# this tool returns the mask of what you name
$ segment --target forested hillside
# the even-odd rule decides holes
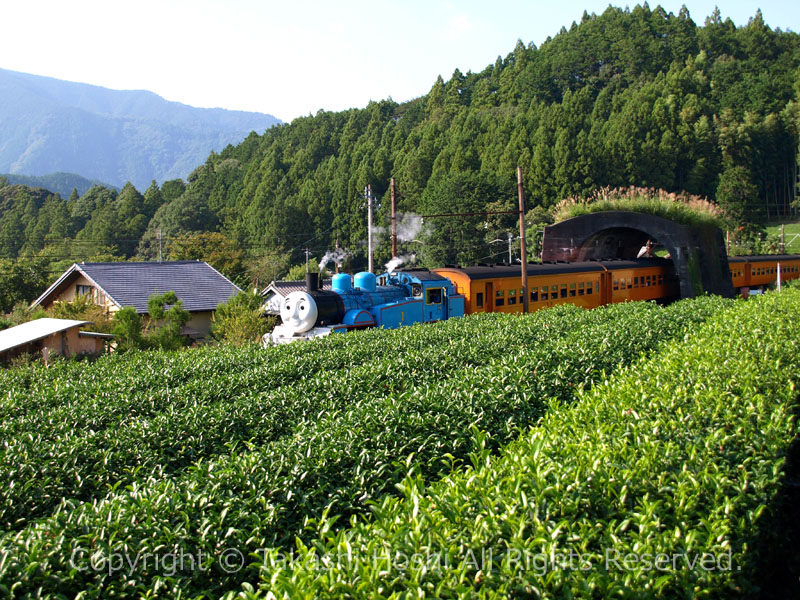
[[[728,211],[732,227],[752,228],[791,214],[800,126],[800,35],[768,27],[758,12],[747,24],[738,26],[717,12],[697,24],[684,8],[678,16],[646,5],[628,9],[609,8],[601,15],[588,15],[538,47],[522,43],[479,73],[454,72],[448,80],[438,79],[427,95],[403,104],[386,99],[361,109],[301,118],[213,154],[184,181],[177,180],[151,186],[144,194],[127,185],[119,194],[97,187],[78,199],[42,198],[33,190],[11,186],[0,189],[0,256],[87,260],[97,255],[154,258],[161,248],[165,258],[213,258],[231,277],[261,284],[301,261],[305,247],[317,258],[337,247],[352,253],[350,268],[365,264],[366,216],[362,194],[368,183],[383,202],[376,219],[379,226],[388,227],[388,187],[393,176],[397,183],[400,210],[422,214],[510,209],[516,204],[516,166],[522,166],[532,232],[547,218],[545,210],[565,197],[584,196],[604,186],[641,186],[705,196],[719,202]],[[401,248],[423,264],[503,259],[508,247],[491,243],[514,229],[514,216],[469,219],[428,219]],[[376,256],[379,263],[390,258],[386,234]]]

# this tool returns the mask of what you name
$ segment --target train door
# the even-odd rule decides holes
[[[485,312],[494,312],[494,289],[493,282],[487,282],[485,286]]]
[[[605,305],[612,303],[612,272],[606,270],[601,273],[600,290],[600,294],[601,304]]]

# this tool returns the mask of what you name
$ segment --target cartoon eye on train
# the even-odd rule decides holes
[[[524,301],[520,265],[449,266],[431,270],[417,269],[388,272],[377,276],[368,272],[334,275],[330,289],[321,290],[317,273],[307,273],[306,290],[289,293],[280,303],[281,324],[263,338],[264,344],[278,344],[311,339],[334,333],[370,327],[396,328],[417,323],[427,323],[482,312],[522,312]],[[653,257],[628,260],[622,259],[566,263],[532,263],[527,265],[529,310],[533,311],[564,303],[593,308],[612,303],[638,300],[671,301],[680,298],[679,285],[671,259]],[[780,277],[784,282],[800,277],[800,255],[730,257],[729,264],[734,289],[743,296],[764,290]]]

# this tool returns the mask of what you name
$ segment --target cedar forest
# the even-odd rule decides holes
[[[0,181],[0,312],[9,312],[17,302],[29,302],[73,262],[111,260],[203,259],[242,286],[262,286],[304,261],[306,247],[316,259],[337,248],[348,258],[344,268],[353,271],[366,265],[365,186],[370,185],[379,202],[375,225],[388,228],[390,178],[397,182],[399,212],[420,214],[514,210],[516,206],[516,167],[522,166],[531,237],[551,218],[549,210],[564,198],[586,196],[602,188],[643,187],[709,197],[725,209],[730,227],[743,243],[758,239],[768,221],[792,218],[800,122],[800,35],[766,26],[759,11],[747,24],[739,27],[716,11],[699,27],[684,8],[676,15],[644,4],[629,10],[610,7],[600,15],[587,15],[538,47],[518,42],[513,51],[478,73],[455,71],[447,82],[440,77],[426,95],[401,104],[389,99],[346,111],[317,113],[248,137],[238,145],[213,153],[184,180],[154,183],[142,193],[129,183],[119,192],[98,185],[66,199],[45,190]],[[491,243],[515,231],[515,215],[428,221],[400,250],[425,266],[501,261],[508,248]],[[379,265],[391,258],[387,233],[381,233],[375,257]]]

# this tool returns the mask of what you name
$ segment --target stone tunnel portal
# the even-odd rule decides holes
[[[672,260],[679,280],[682,297],[694,297],[706,292],[733,298],[734,294],[722,233],[717,227],[691,227],[658,217],[639,213],[619,211],[609,211],[588,214],[570,219],[545,228],[543,243],[542,260],[575,262],[596,259],[635,259],[648,240],[662,244]]]

